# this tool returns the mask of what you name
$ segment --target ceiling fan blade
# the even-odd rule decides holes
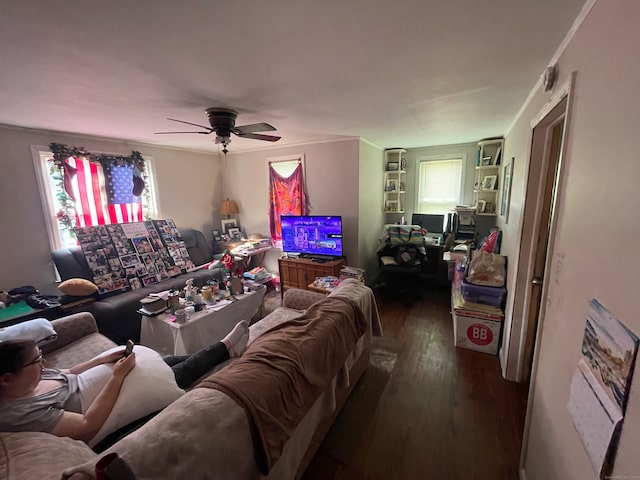
[[[205,126],[189,122],[175,119],[171,118],[167,118],[167,120],[173,121],[190,125],[195,126],[202,128],[206,130],[213,130],[209,127]]]
[[[270,124],[264,123],[254,123],[256,124],[252,124],[237,126],[233,129],[237,131],[233,133],[243,132],[241,133],[250,133],[270,131],[274,131],[277,129]]]
[[[207,135],[213,133],[213,130],[209,131],[179,131],[159,132],[154,132],[154,134],[203,134]]]
[[[238,137],[244,138],[260,140],[272,142],[278,141],[282,137],[262,134],[235,132],[234,132]]]

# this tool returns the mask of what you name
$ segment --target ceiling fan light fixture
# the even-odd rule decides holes
[[[259,140],[273,142],[280,140],[281,137],[277,136],[262,134],[256,132],[273,131],[277,129],[267,123],[257,123],[246,125],[236,126],[235,123],[238,113],[234,110],[228,108],[213,107],[205,109],[209,121],[210,127],[186,121],[170,118],[166,119],[176,122],[198,127],[204,130],[189,132],[155,132],[158,134],[177,134],[186,133],[209,134],[216,133],[215,143],[224,145],[223,152],[225,156],[228,151],[226,147],[230,144],[232,134],[242,138]]]
[[[217,144],[221,144],[226,147],[227,145],[231,143],[231,137],[229,136],[225,136],[217,135],[215,139],[215,143]]]

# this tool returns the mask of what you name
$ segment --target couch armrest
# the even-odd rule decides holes
[[[70,315],[50,321],[58,336],[56,340],[42,347],[42,349],[45,354],[59,349],[83,337],[93,333],[98,333],[97,324],[92,314],[88,312],[83,312]]]
[[[314,303],[327,298],[325,294],[294,288],[289,288],[284,293],[282,305],[285,307],[300,310],[305,310]]]

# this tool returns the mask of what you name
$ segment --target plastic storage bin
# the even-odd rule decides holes
[[[489,305],[500,308],[504,299],[507,290],[503,287],[497,287],[483,286],[472,284],[466,281],[466,279],[462,279],[461,286],[461,291],[463,299],[467,302],[478,303]]]

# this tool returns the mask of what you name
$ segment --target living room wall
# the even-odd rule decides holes
[[[348,263],[354,266],[359,257],[359,246],[358,217],[359,199],[358,186],[360,139],[351,138],[340,141],[324,142],[285,147],[276,147],[246,152],[230,153],[220,159],[223,194],[237,202],[240,212],[238,216],[241,227],[248,233],[260,233],[269,236],[268,209],[268,178],[267,159],[303,154],[305,159],[305,180],[310,203],[310,214],[319,215],[341,215],[343,220],[344,253],[347,257]],[[281,253],[280,249],[272,249],[265,258],[265,266],[269,271],[278,272],[277,260]]]
[[[635,0],[606,1],[598,0],[558,60],[560,87],[575,70],[576,78],[566,149],[563,153],[563,174],[555,209],[556,221],[554,238],[550,246],[545,280],[548,290],[539,341],[537,369],[531,385],[529,408],[530,428],[524,444],[525,463],[522,478],[529,480],[553,480],[597,478],[567,409],[571,380],[580,357],[589,300],[595,298],[637,335],[640,335],[640,320],[634,295],[640,285],[634,243],[639,231],[635,220],[640,202],[639,184],[640,164],[637,160],[637,88],[640,83],[640,66],[636,60],[640,41],[637,31],[637,20],[640,16],[640,3]],[[553,93],[544,93],[540,87],[506,136],[505,158],[516,157],[509,224],[503,224],[503,250],[509,257],[517,254],[522,226],[522,209],[531,137],[531,123]],[[637,454],[640,435],[640,375],[636,367],[612,478],[634,478],[640,473],[640,459]],[[514,279],[515,262],[510,262],[508,279]]]
[[[45,221],[45,215],[39,193],[30,146],[46,146],[52,142],[63,143],[72,146],[83,146],[90,151],[120,154],[130,154],[132,150],[138,150],[144,155],[153,157],[159,209],[158,218],[173,218],[179,228],[196,228],[208,233],[213,226],[214,214],[222,199],[219,165],[214,154],[185,151],[133,143],[5,126],[0,126],[0,144],[3,150],[0,160],[4,173],[0,179],[0,199],[3,209],[0,213],[0,222],[3,226],[2,248],[0,252],[0,290],[9,290],[17,286],[32,285],[44,292],[57,294],[55,273],[51,259],[51,253]]]
[[[376,279],[379,272],[378,259],[376,252],[385,221],[385,216],[382,212],[383,198],[383,182],[384,150],[377,147],[361,139],[360,144],[359,169],[359,216],[358,220],[359,244],[359,259],[356,265],[365,270],[366,282],[371,285]]]

